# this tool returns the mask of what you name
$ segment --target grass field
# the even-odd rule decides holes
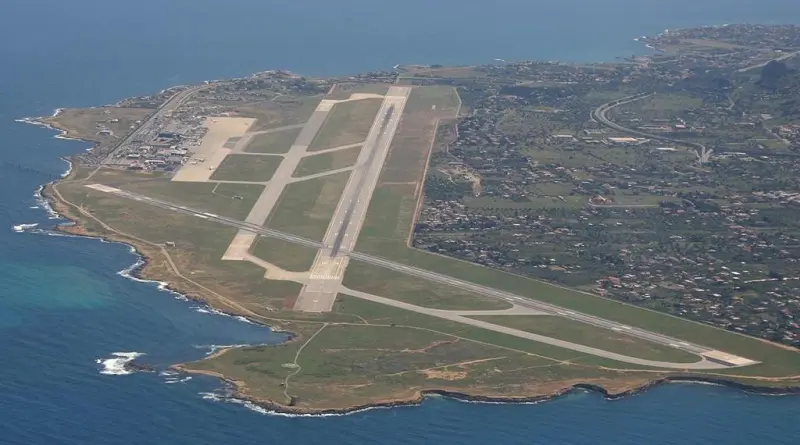
[[[262,268],[246,262],[220,260],[237,229],[88,189],[80,182],[68,182],[58,185],[65,197],[126,235],[138,238],[156,278],[174,284],[189,283],[190,296],[202,296],[221,308],[237,306],[286,327],[298,336],[297,341],[279,345],[238,348],[190,367],[222,373],[246,384],[247,394],[303,408],[336,408],[412,397],[429,388],[500,397],[551,394],[577,383],[597,384],[612,392],[630,389],[673,373],[634,366],[340,294],[331,314],[319,315],[285,311],[301,289],[298,283],[266,280]],[[706,374],[714,376],[729,374],[735,379],[767,385],[787,385],[800,379],[752,380],[746,376],[797,376],[800,372],[800,353],[754,339],[531,279],[409,248],[407,242],[411,231],[423,175],[437,120],[451,117],[458,103],[452,88],[436,87],[414,89],[373,198],[357,248],[361,251],[611,319],[627,325],[639,326],[765,363]],[[227,216],[242,219],[263,189],[262,185],[171,183],[161,176],[100,171],[92,180]],[[501,303],[383,269],[352,261],[344,279],[347,286],[427,307],[447,309],[502,309]],[[266,225],[320,241],[349,176],[347,172],[288,185]],[[483,320],[635,356],[660,360],[695,361],[693,356],[609,331],[548,316],[494,316]],[[314,250],[272,239],[260,238],[251,249],[254,254],[287,270],[306,270],[314,259]],[[324,171],[337,161],[318,156],[305,171]],[[245,164],[233,169],[263,174],[263,168]],[[89,219],[86,226],[104,236],[105,228]],[[545,185],[541,194],[559,193],[557,185]]]
[[[234,379],[248,382],[247,394],[302,408],[318,409],[350,407],[376,401],[412,398],[422,389],[443,389],[502,397],[519,397],[555,391],[579,379],[614,388],[643,384],[648,376],[641,373],[612,371],[566,364],[518,351],[501,348],[445,333],[404,325],[389,325],[384,317],[373,324],[325,325],[308,323],[298,327],[298,339],[287,344],[236,349],[210,360],[194,363],[189,367],[220,372]]]
[[[526,209],[551,208],[555,206],[574,209],[587,207],[588,199],[586,196],[563,196],[562,199],[556,196],[534,196],[523,202],[518,202],[508,199],[489,197],[464,197],[464,205],[474,208],[497,209]]]
[[[309,151],[318,150],[359,143],[365,140],[383,100],[375,98],[339,103],[334,106],[323,125],[309,147]]]
[[[330,152],[308,156],[302,159],[292,176],[296,177],[301,177],[338,169],[355,165],[362,148],[360,146]]]
[[[269,133],[259,134],[254,136],[245,148],[245,152],[251,153],[282,154],[288,152],[294,142],[302,129],[288,129]]]
[[[411,149],[421,144],[409,145],[406,141],[396,139],[393,143],[390,153],[369,208],[364,226],[358,241],[357,250],[483,285],[492,287],[612,320],[625,324],[640,327],[735,354],[765,363],[731,371],[744,375],[784,375],[797,372],[800,367],[800,353],[755,339],[701,324],[540,281],[421,251],[407,246],[416,201],[414,181],[420,170],[407,156],[392,156],[392,152]],[[423,120],[405,115],[401,125],[406,125],[402,131],[419,134],[426,127]]]
[[[680,111],[692,108],[700,107],[703,103],[702,99],[685,95],[675,94],[658,94],[640,102],[635,102],[625,107],[632,108],[639,108],[646,111]]]
[[[43,122],[65,130],[68,137],[83,139],[97,142],[100,148],[109,148],[131,132],[131,127],[151,114],[155,110],[148,108],[110,107],[94,107],[81,109],[64,109],[56,116],[45,118]],[[109,130],[112,134],[98,133],[100,128]]]
[[[67,200],[83,207],[114,229],[156,244],[171,242],[175,245],[167,249],[173,263],[183,276],[223,296],[233,299],[241,306],[260,314],[270,315],[273,309],[282,307],[284,298],[297,295],[301,285],[292,282],[265,280],[263,268],[250,263],[235,261],[222,261],[222,256],[236,232],[235,228],[221,225],[202,219],[170,211],[87,188],[79,183],[62,183],[58,188]],[[151,258],[150,266],[159,270],[165,281],[182,281],[156,252],[147,254]],[[104,234],[105,229],[91,220],[85,225],[90,229]],[[197,293],[213,301],[218,298],[204,289],[197,289]]]
[[[304,123],[308,120],[321,100],[321,96],[280,96],[280,97],[266,101],[250,104],[245,104],[237,107],[237,114],[244,117],[250,117],[255,118],[258,120],[247,130],[251,132],[260,131]]]
[[[340,100],[347,99],[353,94],[375,94],[384,95],[388,92],[390,85],[386,84],[353,83],[352,83],[338,83],[332,93],[325,96],[326,99]]]
[[[370,324],[393,324],[403,326],[413,326],[489,344],[522,352],[529,353],[554,360],[572,360],[584,355],[577,352],[505,334],[431,316],[384,305],[341,294],[337,298],[335,310],[339,314],[356,315]],[[613,362],[618,366],[625,366],[624,364]]]
[[[401,240],[389,241],[372,240],[359,250],[475,283],[503,290],[622,323],[643,328],[731,353],[765,363],[760,365],[743,368],[730,372],[745,375],[784,375],[797,372],[800,367],[800,352],[769,344],[763,341],[664,314],[536,280],[409,248]]]
[[[458,96],[452,87],[416,87],[411,92],[405,107],[402,119],[391,145],[389,153],[380,178],[382,183],[399,183],[414,184],[420,181],[428,159],[428,155],[437,129],[437,122],[441,119],[449,119],[454,117],[458,104]]]
[[[343,284],[351,289],[357,290],[429,308],[455,310],[483,310],[504,309],[511,308],[510,304],[486,298],[479,295],[420,279],[410,279],[407,275],[387,269],[363,263],[351,261],[345,273]]]
[[[251,248],[252,253],[257,257],[286,270],[298,272],[309,270],[313,263],[317,250],[315,249],[281,240],[267,237],[259,237]]]
[[[264,189],[264,185],[256,184],[222,184],[206,183],[172,182],[165,178],[154,176],[149,177],[139,174],[133,175],[118,171],[95,175],[93,181],[117,187],[121,189],[209,212],[237,219],[245,218]]]
[[[351,172],[343,172],[319,178],[311,179],[290,184],[285,188],[283,193],[265,226],[308,238],[321,241],[326,231]]]
[[[239,181],[262,182],[269,181],[284,158],[277,156],[260,156],[240,154],[229,154],[219,166],[215,170],[210,179],[224,181]]]
[[[432,111],[451,112],[457,109],[460,102],[458,94],[454,88],[445,86],[420,86],[413,89],[410,95],[404,111],[411,113],[422,111]]]
[[[499,315],[501,316],[476,316],[472,318],[533,333],[568,341],[609,351],[645,359],[690,363],[699,361],[701,357],[667,346],[661,345],[613,331],[599,328],[583,323],[572,321],[561,317],[544,315],[527,316],[523,315],[515,316]]]

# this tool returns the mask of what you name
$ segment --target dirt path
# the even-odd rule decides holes
[[[82,215],[93,220],[106,230],[124,239],[132,240],[156,248],[165,258],[173,274],[179,278],[202,290],[207,292],[215,297],[217,301],[238,313],[256,319],[263,319],[263,317],[230,299],[187,277],[181,273],[166,249],[162,245],[121,231],[113,228],[80,206],[65,199],[58,189],[57,185],[52,185],[53,192],[59,201],[73,208]]]
[[[329,324],[325,322],[313,335],[308,338],[306,342],[302,345],[300,347],[296,353],[293,363],[294,367],[294,371],[287,376],[284,381],[284,394],[287,401],[291,403],[293,399],[288,393],[289,389],[290,378],[296,375],[303,369],[298,363],[300,355],[306,346],[312,342],[316,336],[322,332]]]

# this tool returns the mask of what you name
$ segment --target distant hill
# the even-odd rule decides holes
[[[785,63],[781,62],[772,61],[762,68],[759,80],[755,82],[757,86],[763,93],[774,99],[774,107],[777,114],[783,117],[800,117],[800,70],[790,68]]]
[[[786,63],[777,61],[771,61],[761,69],[760,79],[756,83],[763,88],[772,89],[780,88],[785,81],[792,78],[792,74],[797,74],[797,71],[789,68]]]

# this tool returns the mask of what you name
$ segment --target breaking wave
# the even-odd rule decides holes
[[[134,352],[113,352],[111,358],[101,359],[97,359],[96,363],[101,365],[100,374],[107,375],[127,375],[133,372],[126,369],[126,365],[130,362],[139,357],[145,355],[144,353]]]
[[[27,231],[31,229],[35,229],[38,225],[38,223],[33,223],[29,224],[21,224],[12,226],[12,231],[13,231],[17,233],[22,233]]]
[[[291,413],[281,412],[263,407],[250,401],[233,397],[225,394],[210,392],[202,392],[198,394],[205,400],[216,402],[230,403],[240,405],[247,409],[260,414],[280,417],[297,418],[341,417],[361,413],[373,410],[386,409],[396,409],[397,407],[376,406],[340,413],[322,413],[318,414],[302,413]]]
[[[46,211],[48,215],[48,219],[54,220],[57,219],[61,219],[60,215],[53,209],[48,200],[43,197],[42,192],[44,188],[44,185],[40,185],[36,190],[33,195],[37,203],[37,207],[42,209]]]

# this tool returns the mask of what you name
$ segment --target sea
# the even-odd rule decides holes
[[[430,444],[787,444],[800,442],[800,396],[767,397],[716,386],[688,384],[667,385],[621,400],[609,401],[594,393],[578,392],[547,402],[529,405],[466,403],[434,396],[418,406],[363,411],[344,416],[310,417],[280,415],[226,398],[226,387],[212,377],[175,375],[166,371],[169,364],[202,358],[223,345],[279,343],[285,336],[241,319],[223,315],[130,274],[140,259],[128,246],[56,234],[52,227],[65,222],[48,210],[37,191],[42,184],[60,178],[69,168],[63,157],[89,149],[88,143],[58,139],[56,132],[24,123],[24,118],[53,114],[58,107],[82,107],[112,103],[127,96],[149,94],[170,86],[243,75],[278,67],[309,75],[345,74],[409,63],[467,64],[526,59],[584,61],[606,61],[648,51],[632,38],[673,28],[738,22],[777,23],[800,20],[800,2],[793,0],[420,0],[389,2],[378,0],[3,0],[0,4],[0,444],[48,445],[53,444]],[[123,364],[134,358],[156,368],[156,373],[126,373]]]

